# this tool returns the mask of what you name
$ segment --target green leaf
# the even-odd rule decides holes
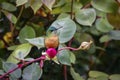
[[[58,4],[54,5],[54,7],[59,7],[65,4],[66,1],[64,0],[58,0],[60,1],[56,3]]]
[[[31,27],[26,25],[24,28],[22,28],[19,34],[19,40],[21,43],[25,43],[28,42],[24,39],[30,39],[35,37],[36,35],[34,29]]]
[[[1,7],[2,5],[2,9],[9,11],[16,11],[17,8],[12,4],[6,2],[2,2]]]
[[[29,53],[32,47],[33,46],[28,43],[24,44],[22,44],[17,47],[8,58],[7,61],[8,62],[14,63],[18,63],[20,61],[15,58],[21,59],[25,59],[23,58],[26,57]]]
[[[120,31],[118,30],[113,30],[109,32],[109,35],[111,39],[116,40],[120,40]]]
[[[113,30],[113,26],[105,19],[101,18],[99,20],[98,18],[95,24],[96,29],[104,33],[108,32],[112,30]]]
[[[100,76],[101,77],[93,78],[88,78],[88,80],[108,80],[108,77]]]
[[[63,19],[56,20],[55,23],[54,21],[50,28],[53,27],[56,29],[57,29],[57,31],[59,38],[60,43],[64,43],[70,40],[74,35],[76,31],[76,25],[71,19],[67,18],[63,18]]]
[[[26,67],[23,71],[23,75],[22,76],[24,80],[39,80],[42,74],[42,70],[38,64],[34,63]]]
[[[112,80],[120,80],[120,74],[112,74],[114,75],[110,75],[109,79]]]
[[[5,42],[4,44],[3,40],[0,40],[0,48],[4,48],[5,46]]]
[[[19,46],[17,45],[13,45],[15,46],[11,46],[6,49],[10,50],[14,50]]]
[[[17,20],[16,16],[13,15],[13,14],[6,11],[2,11],[8,19],[9,21],[15,24],[16,24]]]
[[[3,67],[2,62],[3,64],[1,57],[0,60],[0,69],[4,68]]]
[[[70,72],[74,80],[84,80],[79,74],[75,72],[73,68],[71,66],[70,71]]]
[[[32,23],[33,24],[31,24],[34,29],[36,33],[36,35],[37,37],[42,36],[43,36],[45,32],[44,27],[44,26]]]
[[[107,14],[104,12],[100,11],[96,9],[95,8],[97,16],[103,18],[105,18]]]
[[[34,12],[34,15],[36,13],[38,9],[42,6],[42,4],[41,0],[30,0],[31,2],[30,1],[31,5],[30,5]]]
[[[89,30],[91,31],[89,32],[96,36],[98,36],[102,34],[103,33],[99,31],[99,29],[98,31],[94,25],[92,27],[91,26]]]
[[[18,80],[16,78],[10,77],[8,78],[11,80]]]
[[[91,78],[86,79],[89,80],[95,80],[97,79]]]
[[[51,12],[51,14],[54,14],[52,15],[56,14],[60,14],[62,11],[60,7],[56,7],[58,8],[54,8]]]
[[[96,47],[94,43],[92,43],[90,47],[87,51],[89,54],[92,54],[96,52]]]
[[[95,80],[108,80],[108,77],[102,76],[98,76],[100,77],[95,78]]]
[[[6,62],[3,62],[3,68],[5,71],[6,72],[7,72],[13,69],[18,67],[17,64],[10,63]],[[14,71],[15,72],[10,73],[10,76],[15,79],[22,77],[21,76],[21,69],[18,69]]]
[[[78,23],[82,25],[88,26],[92,26],[92,25],[96,18],[96,13],[94,9],[90,8],[88,9],[83,9],[79,11],[77,11],[76,15],[75,13],[75,18]]]
[[[71,63],[75,64],[76,58],[74,53],[70,52],[69,51],[70,57],[70,59]]]
[[[57,17],[57,19],[68,18],[66,17],[70,18],[70,15],[66,13],[62,13]]]
[[[75,34],[75,39],[80,43],[86,41],[93,40],[92,36],[90,34],[86,33],[79,33],[81,32]]]
[[[28,2],[28,0],[16,0],[17,7],[18,6],[22,5]]]
[[[38,49],[42,48],[40,47],[44,47],[44,38],[42,37],[37,37],[39,38],[27,39],[26,39],[29,43],[39,48]]]
[[[53,5],[55,2],[55,0],[42,0],[42,2],[51,12],[52,10]]]
[[[117,11],[118,10],[118,6],[116,2],[114,1],[116,0],[92,0],[92,2],[91,2],[93,7],[101,11],[108,13],[112,13]]]
[[[62,12],[65,13],[67,12],[71,12],[71,2],[69,2],[65,4],[66,5],[62,7]],[[82,4],[77,2],[74,2],[73,5],[73,12],[77,12],[78,11],[82,8]]]
[[[74,2],[73,5],[73,12],[76,12],[80,10],[83,6],[82,4],[78,2]],[[71,2],[70,1],[70,3],[71,3]],[[71,6],[71,5],[70,4],[70,6]]]
[[[6,73],[2,70],[0,70],[0,75],[2,75]]]
[[[59,51],[57,55],[58,61],[62,64],[67,65],[71,65],[70,56],[70,54],[68,50],[63,50]],[[62,44],[61,46],[60,44],[59,49],[63,48]]]
[[[109,35],[103,35],[100,39],[100,41],[101,43],[106,42],[112,39],[110,37]]]
[[[98,71],[90,71],[89,73],[89,77],[95,78],[97,77],[104,76],[102,77],[106,77],[110,76],[105,73]]]
[[[88,4],[88,2],[89,4],[91,0],[80,0],[80,2],[84,5]]]
[[[0,3],[7,1],[5,0],[0,0]]]

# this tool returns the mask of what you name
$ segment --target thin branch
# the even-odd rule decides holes
[[[99,58],[105,54],[105,51],[101,50],[101,52],[99,54]],[[108,46],[109,42],[110,41],[106,42],[105,42],[103,47],[104,49]]]
[[[81,50],[79,48],[75,48],[69,47],[65,47],[61,48],[57,51],[65,50],[65,49],[77,51],[75,50]]]
[[[1,76],[0,75],[0,79],[4,78],[6,76],[11,73],[20,68],[19,66],[15,68],[14,69],[9,71]]]
[[[16,27],[16,25],[17,25],[19,20],[20,20],[20,18],[22,15],[24,7],[24,5],[22,5],[20,11],[20,12],[17,18],[17,22],[16,23],[13,27],[12,31],[11,31],[14,37],[14,31]]]
[[[73,6],[74,0],[72,0],[71,3],[71,19],[73,19]]]
[[[72,42],[74,39],[74,37],[69,41],[68,46],[70,47],[72,43]]]
[[[18,69],[22,69],[21,68],[34,62],[41,61],[39,60],[44,60],[45,58],[45,56],[42,56],[38,58],[33,60],[20,65],[17,67],[9,71],[1,76],[0,75],[0,80],[9,74],[13,72]]]
[[[16,25],[20,19],[20,18],[22,15],[24,7],[24,5],[22,5],[20,11],[20,12],[17,18],[17,22]]]
[[[20,10],[20,12],[17,18],[17,21],[15,25],[14,26],[11,22],[10,25],[12,28],[11,27],[12,38],[12,42],[13,44],[13,40],[15,33],[14,35],[15,28],[16,30],[16,25],[17,25],[20,18],[23,12],[24,6],[22,6]]]
[[[68,66],[64,65],[64,80],[67,80],[67,67]]]
[[[89,8],[91,5],[91,3],[89,3],[87,4],[81,8],[84,9]]]

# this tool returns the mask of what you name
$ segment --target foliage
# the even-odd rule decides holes
[[[120,56],[119,52],[120,42],[120,30],[119,32],[120,26],[120,14],[119,10],[120,2],[119,0],[1,0],[0,3],[0,61],[0,79],[7,80],[65,80],[119,80],[120,78],[120,60],[119,62]]]

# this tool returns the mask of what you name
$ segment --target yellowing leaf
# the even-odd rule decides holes
[[[1,40],[0,41],[0,48],[4,48],[5,46],[4,42]]]
[[[12,41],[12,33],[11,32],[7,32],[4,36],[3,38],[6,43],[11,43]]]

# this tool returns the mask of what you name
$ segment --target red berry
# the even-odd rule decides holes
[[[57,53],[56,49],[52,48],[48,48],[46,52],[49,57],[50,58],[54,58],[55,57]]]

